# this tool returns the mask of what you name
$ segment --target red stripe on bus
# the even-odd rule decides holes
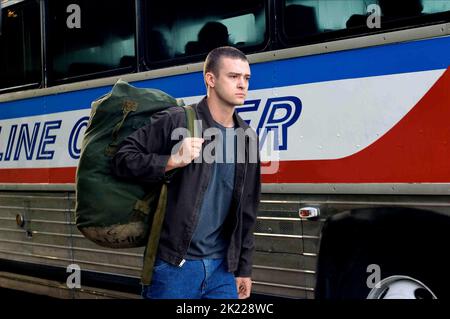
[[[263,175],[263,182],[268,183],[420,183],[424,182],[433,183],[450,183],[450,175],[450,69],[447,70],[429,91],[407,115],[389,131],[377,141],[358,153],[341,159],[329,160],[289,161],[280,162],[278,173],[271,175]]]
[[[9,169],[0,169],[0,183],[32,183],[57,184],[74,183],[75,181],[76,167],[68,167],[64,168],[31,168]]]

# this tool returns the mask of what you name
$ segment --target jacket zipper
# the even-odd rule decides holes
[[[201,202],[198,208],[197,216],[195,224],[193,228],[193,231],[188,244],[187,248],[188,249],[192,240],[194,233],[199,221],[199,211],[201,208],[201,204],[202,204]],[[184,257],[179,264],[178,267],[182,267],[186,261]],[[202,201],[203,199],[205,194],[208,186],[209,186],[209,181],[208,179],[208,184],[204,191],[202,195]],[[186,251],[185,254],[187,253],[187,249]]]
[[[247,171],[247,164],[248,152],[246,148],[246,157],[244,167],[244,175],[241,192],[239,199],[238,205],[236,209],[236,213],[238,213],[240,209],[245,188],[246,177]],[[237,220],[232,233],[231,235],[233,239],[234,232],[235,233],[238,226],[239,218],[238,214],[236,214]],[[229,261],[229,258],[230,246],[228,250],[227,258]]]
[[[198,224],[199,220],[198,216],[197,215],[195,226],[193,229],[194,229],[189,241],[186,251],[184,255],[186,255],[188,249],[192,240],[193,235]],[[194,122],[194,137],[200,136],[203,134],[198,132],[198,129]],[[180,268],[185,264],[186,260],[185,257],[184,259],[183,257],[178,266]],[[197,119],[200,119],[197,108],[198,104],[197,104],[195,108],[193,107]],[[206,193],[207,187],[203,193],[202,198],[203,198],[205,191]],[[203,148],[205,147],[202,147],[202,151],[203,153]],[[209,184],[209,179],[208,181],[208,186]],[[200,209],[200,207],[197,208]]]

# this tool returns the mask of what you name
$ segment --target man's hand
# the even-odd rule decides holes
[[[252,284],[251,278],[249,277],[235,277],[237,289],[239,299],[245,299],[249,297],[250,295]]]
[[[166,166],[165,170],[166,172],[173,169],[186,166],[194,160],[200,156],[202,144],[203,144],[204,140],[203,138],[186,138],[180,143],[182,143],[177,153],[171,155]]]

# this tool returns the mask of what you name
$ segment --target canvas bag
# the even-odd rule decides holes
[[[111,91],[93,102],[89,123],[84,135],[81,154],[77,169],[76,182],[76,223],[78,228],[85,237],[104,247],[117,248],[126,248],[148,246],[149,233],[153,218],[158,208],[164,213],[167,194],[167,187],[164,183],[144,186],[140,184],[122,180],[113,176],[110,165],[117,148],[121,141],[139,128],[149,123],[151,115],[172,106],[181,106],[182,104],[169,95],[159,90],[153,89],[136,88],[123,81],[119,80],[113,87]],[[191,107],[185,107],[188,126],[192,134],[195,113]],[[154,236],[159,237],[159,230],[155,230]],[[159,216],[160,221],[162,225],[163,216]],[[154,227],[162,227],[155,224]]]

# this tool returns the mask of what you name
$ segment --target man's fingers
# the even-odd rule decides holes
[[[236,281],[238,296],[239,299],[245,299],[249,297],[251,292],[251,287],[252,285],[251,278],[245,278],[240,277],[236,278]]]
[[[201,150],[202,146],[201,148],[201,145],[195,145],[191,146],[191,149],[194,150]]]
[[[200,146],[204,143],[204,139],[202,138],[187,138],[185,139],[186,143],[188,143],[192,145],[200,145]]]
[[[178,151],[176,155],[173,156],[173,160],[176,164],[181,165],[180,167],[186,166],[201,155],[202,144],[204,143],[204,138],[185,138],[183,141],[181,146]]]
[[[238,295],[239,299],[244,299],[248,298],[250,294],[248,289],[246,287],[242,287],[244,288],[239,290]]]

